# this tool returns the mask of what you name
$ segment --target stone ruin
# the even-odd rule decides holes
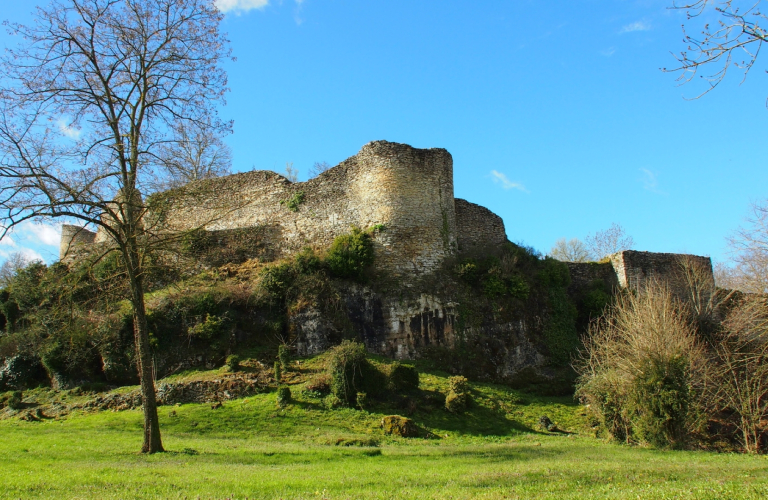
[[[421,149],[381,140],[364,145],[358,154],[305,182],[293,182],[272,171],[253,171],[196,182],[166,193],[169,208],[162,218],[165,230],[184,231],[200,228],[210,231],[233,230],[257,231],[274,258],[289,257],[305,247],[327,248],[335,237],[349,232],[351,225],[366,229],[382,224],[386,230],[377,233],[374,242],[375,268],[397,278],[410,293],[409,297],[380,296],[365,287],[352,288],[346,298],[348,309],[357,311],[359,334],[370,350],[399,358],[410,358],[427,345],[454,345],[459,307],[450,298],[421,290],[418,285],[442,268],[447,260],[458,255],[496,248],[508,240],[502,218],[485,208],[454,196],[452,156],[444,149]],[[708,257],[631,251],[614,254],[607,263],[568,263],[573,289],[587,286],[597,278],[616,287],[637,288],[651,276],[674,283],[680,258],[694,259],[711,277],[712,267]],[[484,335],[503,336],[507,351],[500,378],[526,367],[544,365],[544,358],[530,340],[530,326],[518,321],[485,327]],[[308,310],[294,316],[292,328],[299,333],[298,351],[305,355],[329,348],[325,323],[318,311]],[[107,235],[68,225],[63,226],[60,257],[63,262],[74,260],[91,246],[105,240]],[[231,207],[222,213],[221,206]]]

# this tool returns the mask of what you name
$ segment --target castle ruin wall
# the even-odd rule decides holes
[[[507,241],[503,219],[485,207],[457,198],[455,204],[458,248],[460,252],[469,252],[486,249],[490,246],[497,246]]]

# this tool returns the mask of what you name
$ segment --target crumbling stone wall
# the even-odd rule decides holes
[[[457,198],[455,202],[458,247],[460,252],[469,252],[480,249],[486,249],[490,246],[499,245],[507,241],[507,237],[503,220],[485,207]]]
[[[62,261],[75,258],[83,251],[87,251],[93,244],[96,237],[96,233],[85,229],[79,226],[63,224],[60,243],[60,254],[59,259]]]
[[[621,287],[635,290],[640,289],[651,279],[657,279],[666,283],[675,295],[682,299],[688,299],[688,285],[686,281],[683,264],[696,267],[698,271],[704,273],[714,286],[714,280],[711,261],[709,257],[681,254],[644,252],[628,250],[611,255],[611,262],[617,277],[618,282]]]
[[[602,281],[608,290],[612,290],[618,287],[619,284],[616,272],[610,262],[603,263],[591,262],[584,263],[576,262],[567,262],[570,274],[571,282],[568,288],[569,295],[573,296],[580,291],[588,288],[596,281]]]
[[[161,228],[171,231],[184,231],[198,228],[213,231],[253,228],[276,258],[289,256],[307,246],[326,249],[336,236],[349,232],[352,225],[363,229],[382,224],[386,230],[377,232],[374,242],[375,266],[396,276],[408,278],[402,282],[409,287],[414,278],[429,274],[439,268],[447,256],[455,254],[461,241],[465,247],[486,247],[507,241],[503,221],[487,209],[453,197],[453,159],[445,149],[417,149],[404,144],[376,141],[365,145],[358,154],[307,182],[293,183],[281,175],[270,171],[255,171],[201,181],[157,195],[147,201],[149,212],[144,221],[148,228]],[[70,242],[62,239],[62,256]],[[96,243],[105,239],[102,230],[96,237]]]

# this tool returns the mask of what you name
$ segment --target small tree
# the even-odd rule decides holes
[[[180,121],[171,125],[172,136],[170,142],[160,145],[158,153],[159,164],[158,181],[150,186],[155,190],[163,190],[178,187],[193,181],[231,174],[232,155],[231,150],[223,141],[217,132],[217,128],[205,123],[188,123]]]
[[[587,262],[591,257],[589,251],[582,241],[577,238],[573,238],[569,240],[565,238],[560,238],[555,244],[549,252],[549,257],[566,262]]]
[[[625,230],[620,225],[613,223],[610,228],[603,231],[599,231],[592,235],[588,235],[586,239],[586,246],[593,259],[599,260],[611,254],[632,248],[634,244],[633,238],[626,234]]]
[[[328,163],[324,161],[322,162],[315,162],[309,170],[309,178],[313,178],[318,176],[333,167]]]

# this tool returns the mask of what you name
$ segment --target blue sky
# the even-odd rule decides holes
[[[227,65],[231,90],[221,116],[235,120],[234,134],[226,138],[234,151],[234,170],[266,169],[280,171],[291,161],[303,181],[314,161],[335,164],[357,153],[364,143],[380,139],[407,143],[419,148],[444,147],[454,156],[455,195],[488,207],[504,219],[509,239],[547,252],[559,237],[581,238],[619,222],[634,239],[637,250],[695,253],[723,260],[728,256],[724,238],[742,224],[750,203],[767,197],[768,175],[764,162],[768,124],[766,73],[758,66],[743,83],[735,71],[716,91],[694,101],[702,87],[676,85],[676,74],[661,72],[660,67],[675,67],[674,53],[684,49],[681,27],[685,13],[668,9],[672,0],[596,0],[542,2],[521,0],[456,1],[452,0],[219,0],[237,61]],[[30,248],[51,262],[59,253],[46,229],[28,226],[11,236],[14,245],[0,242],[0,258],[12,249]],[[28,22],[33,2],[1,1],[3,18]],[[0,46],[15,42],[3,33]]]

